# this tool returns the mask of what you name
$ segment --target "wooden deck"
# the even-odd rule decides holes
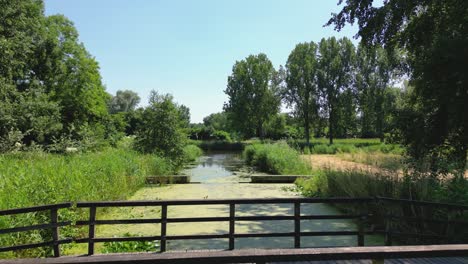
[[[456,257],[448,257],[446,258],[424,258],[402,259],[387,259],[382,263],[389,264],[468,264],[468,258]],[[378,263],[371,260],[339,260],[337,261],[313,261],[291,262],[266,262],[269,264],[328,264],[373,264]]]
[[[198,263],[209,264],[246,263],[336,263],[344,264],[365,263],[385,263],[432,264],[459,263],[464,264],[468,263],[468,244],[458,245],[405,246],[379,247],[351,247],[329,248],[285,249],[260,249],[238,250],[212,251],[182,252],[117,254],[65,257],[34,259],[0,260],[0,264],[16,264],[20,263],[27,264],[75,264],[79,263],[108,264],[164,264]]]

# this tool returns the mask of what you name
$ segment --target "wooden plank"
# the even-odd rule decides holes
[[[96,207],[90,207],[89,218],[89,222],[88,239],[89,237],[88,246],[88,255],[93,255],[94,253],[94,244],[93,240],[95,236],[95,229],[96,211]]]
[[[58,219],[58,209],[56,208],[52,208],[50,211],[50,216],[51,224],[53,225],[52,229],[53,251],[54,257],[60,257],[60,247],[58,242],[59,240],[59,228],[57,227]]]
[[[161,225],[161,229],[160,233],[161,237],[160,244],[160,252],[165,252],[166,250],[166,239],[167,221],[167,205],[165,204],[163,204],[161,210],[161,221],[162,219]]]
[[[114,242],[136,241],[149,241],[160,240],[162,236],[143,236],[141,237],[118,237],[106,238],[102,237],[98,238],[91,238],[93,239],[88,238],[76,239],[73,241],[76,243],[93,243]]]
[[[303,203],[362,203],[374,201],[374,198],[365,197],[359,198],[338,197],[336,198],[267,198],[247,199],[249,198],[241,199],[197,199],[187,200],[183,199],[179,200],[173,200],[141,201],[115,201],[93,202],[78,202],[76,207],[88,207],[92,206],[101,207],[122,207],[145,206],[157,206],[168,205],[172,206],[177,205],[205,205],[228,204],[232,203],[239,204],[270,204],[293,203],[296,201]]]
[[[382,259],[417,258],[452,257],[468,256],[468,244],[462,245],[447,245],[413,246],[377,247],[352,247],[330,248],[296,249],[256,249],[225,251],[188,252],[166,253],[157,254],[151,253],[129,254],[118,254],[98,255],[83,257],[67,257],[40,259],[0,260],[0,264],[11,263],[38,264],[74,264],[78,263],[99,264],[126,264],[133,263],[148,264],[150,263],[155,264],[164,263],[168,264],[189,263],[241,263],[311,261],[338,260]]]
[[[366,218],[365,217],[361,217],[360,219],[359,217],[358,228],[358,235],[357,239],[358,243],[357,242],[358,246],[364,246],[365,240],[364,236],[365,234],[365,230],[364,230]]]
[[[297,202],[295,202],[294,205],[294,247],[296,248],[300,248],[301,242],[301,225],[300,227],[301,219],[301,207],[300,209],[301,203]]]
[[[378,200],[397,203],[411,204],[423,206],[430,206],[447,208],[464,210],[468,210],[468,206],[466,205],[457,204],[445,203],[432,202],[426,201],[413,200],[405,199],[399,199],[383,197],[377,196],[376,199]]]
[[[0,252],[6,252],[11,251],[28,249],[42,247],[46,246],[50,246],[54,244],[54,241],[48,241],[44,242],[29,244],[17,245],[13,246],[5,247],[0,248]],[[64,244],[71,243],[72,241],[72,239],[64,239],[56,241],[59,244]]]
[[[0,229],[0,234],[4,234],[18,232],[22,232],[36,230],[46,229],[50,228],[67,226],[71,224],[71,221],[67,221],[65,222],[61,222],[54,224],[42,224],[27,226],[19,227],[4,229]]]
[[[68,203],[63,203],[47,205],[35,206],[31,207],[19,208],[5,210],[1,210],[0,212],[0,216],[3,216],[17,214],[35,212],[49,210],[53,208],[61,209],[62,208],[68,208],[72,206],[72,202],[66,202]]]
[[[144,224],[155,223],[159,223],[162,221],[159,219],[118,219],[116,220],[95,220],[93,223],[96,225],[106,225],[125,224]],[[76,221],[76,226],[86,225],[90,225],[90,221]]]
[[[229,250],[233,250],[235,247],[235,236],[234,238],[235,230],[235,212],[236,204],[234,203],[230,203],[229,206],[229,244],[228,248]]]

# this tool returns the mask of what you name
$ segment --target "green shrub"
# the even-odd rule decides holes
[[[148,154],[144,155],[126,148],[119,149],[109,148],[100,152],[94,153],[79,153],[64,155],[60,155],[41,152],[19,152],[0,155],[0,210],[4,209],[17,208],[70,201],[74,202],[79,201],[116,200],[125,199],[144,184],[146,175],[174,174],[174,166],[167,160],[157,156]],[[0,247],[15,244],[37,243],[50,240],[50,233],[44,230],[0,236]],[[15,215],[11,217],[1,217],[0,222],[0,229],[14,227],[20,224],[25,226],[45,223],[49,221],[47,212]],[[0,257],[37,257],[50,255],[50,249],[34,249],[12,253],[0,254]],[[84,219],[87,213],[82,210],[59,210],[59,218],[73,220]],[[61,229],[61,234],[65,237],[83,232],[66,227]]]
[[[255,144],[247,146],[243,154],[245,160],[248,165],[254,166],[261,171],[274,174],[310,174],[310,166],[301,159],[299,153],[290,147],[284,142],[280,142],[272,144]]]
[[[230,134],[228,132],[220,130],[216,130],[216,132],[215,130],[212,136],[217,140],[222,141],[232,142]]]
[[[184,160],[187,162],[191,162],[195,161],[198,157],[202,155],[203,153],[202,149],[195,145],[186,145],[183,150],[184,156]]]

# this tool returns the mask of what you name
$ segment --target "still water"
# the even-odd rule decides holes
[[[298,193],[293,190],[294,184],[248,184],[248,170],[244,165],[239,153],[211,153],[199,158],[199,162],[183,172],[191,176],[191,184],[178,184],[159,187],[145,187],[136,192],[130,200],[207,199],[254,198],[284,198],[299,197]],[[170,223],[167,227],[167,235],[224,234],[228,233],[229,227],[228,222],[209,222],[205,223]],[[191,217],[203,217],[214,216],[225,217],[229,216],[229,207],[224,205],[207,205],[203,206],[179,206],[169,207],[168,218]],[[294,232],[293,221],[237,221],[235,227],[236,233],[253,233]],[[292,205],[274,204],[266,205],[236,205],[236,216],[285,215],[293,215]],[[99,236],[106,237],[126,234],[147,236],[152,235],[159,235],[160,229],[159,224],[143,224],[141,225],[124,225],[98,229]],[[179,251],[184,250],[217,249],[226,249],[228,245],[228,239],[211,239],[207,240],[174,240],[168,241],[167,250]],[[238,238],[235,242],[235,248],[291,248],[294,244],[293,238],[280,237],[278,238]],[[301,231],[339,231],[356,230],[356,224],[350,220],[303,220],[301,224]],[[339,237],[323,236],[321,237],[304,237],[301,241],[302,247],[344,246],[358,245],[356,236],[345,236]],[[132,217],[137,218],[144,218],[159,217],[160,211],[152,207],[144,208],[122,208],[107,215],[115,219]],[[339,210],[324,204],[302,204],[301,209],[302,215],[327,215],[340,214]],[[375,244],[376,238],[366,240],[366,244]]]

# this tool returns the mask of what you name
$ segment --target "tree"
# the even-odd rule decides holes
[[[97,123],[103,119],[108,113],[106,101],[107,102],[109,98],[101,81],[98,64],[92,56],[87,52],[82,43],[78,42],[78,34],[71,21],[62,15],[48,16],[45,22],[46,32],[46,39],[42,44],[38,58],[39,62],[34,71],[40,80],[43,80],[45,86],[52,99],[60,103],[63,122],[66,128],[70,128],[72,125],[76,127],[84,123],[92,124]]]
[[[381,46],[376,46],[368,47],[361,43],[358,47],[356,54],[356,86],[360,105],[361,121],[362,130],[361,131],[361,136],[366,137],[371,137],[378,136],[383,143],[384,135],[386,108],[383,106],[386,104],[385,97],[386,91],[395,72],[395,67],[392,63],[390,56],[396,53],[389,54]]]
[[[109,111],[112,115],[113,114],[120,112],[127,112],[134,111],[136,107],[139,103],[140,102],[140,98],[137,93],[134,92],[130,90],[117,90],[116,95],[112,97],[109,103]]]
[[[408,67],[406,67],[407,73],[414,88],[411,107],[405,110],[407,121],[411,123],[410,127],[419,127],[417,131],[403,128],[404,143],[408,148],[408,153],[419,163],[429,162],[430,171],[435,175],[451,172],[462,178],[465,171],[468,148],[468,119],[466,102],[468,102],[468,82],[466,69],[468,69],[468,54],[466,50],[468,43],[468,1],[460,0],[449,0],[445,1],[433,0],[393,0],[385,1],[381,7],[372,7],[372,1],[348,0],[342,10],[331,18],[327,25],[335,24],[335,29],[340,30],[348,23],[358,22],[359,28],[358,34],[367,45],[382,45],[390,51],[396,47],[406,50]]]
[[[211,128],[214,130],[220,130],[229,132],[231,129],[229,122],[227,113],[225,112],[221,112],[217,113],[214,113],[207,116],[203,119],[203,122],[206,127]]]
[[[224,105],[224,109],[228,114],[233,126],[246,137],[255,134],[262,139],[264,135],[263,126],[274,114],[278,113],[280,104],[280,99],[275,88],[277,87],[272,81],[275,74],[275,70],[271,62],[264,53],[256,55],[251,55],[244,60],[238,61],[234,64],[231,76],[228,77],[228,84],[225,93],[229,96],[229,101]]]
[[[142,124],[138,129],[136,136],[135,145],[138,150],[147,153],[155,153],[164,157],[168,158],[177,165],[181,165],[183,161],[183,148],[187,136],[183,125],[185,121],[181,117],[181,113],[177,104],[173,101],[173,97],[169,94],[161,95],[154,91],[151,91],[149,102],[149,106],[145,108],[142,114]]]
[[[289,56],[286,65],[286,81],[287,85],[282,92],[282,96],[287,105],[294,108],[295,115],[302,119],[302,124],[305,130],[305,138],[308,146],[310,142],[310,125],[313,119],[318,116],[319,100],[319,96],[317,74],[318,63],[317,58],[317,46],[314,42],[298,44]]]
[[[352,88],[353,63],[355,55],[355,51],[354,46],[348,38],[343,38],[338,40],[334,37],[327,39],[322,39],[319,44],[319,52],[318,85],[320,93],[320,100],[321,106],[326,112],[328,116],[329,134],[330,144],[333,144],[333,139],[335,135],[335,127],[337,123],[337,113],[339,110],[339,99],[341,94],[345,91]]]

